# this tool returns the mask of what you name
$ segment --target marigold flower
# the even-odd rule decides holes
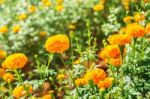
[[[99,69],[98,68],[94,69],[90,71],[85,74],[84,78],[87,84],[89,80],[91,80],[95,83],[93,84],[99,84],[97,83],[101,80],[104,80],[106,78],[106,74],[103,69]]]
[[[144,14],[143,14],[138,13],[134,15],[134,20],[137,22],[144,20],[145,18]]]
[[[57,79],[61,80],[59,79],[65,79],[66,76],[63,74],[58,74]]]
[[[16,33],[20,31],[21,29],[20,25],[15,25],[13,28],[13,32]]]
[[[128,34],[132,37],[143,37],[146,33],[145,29],[143,29],[145,28],[140,25],[136,23],[132,23],[134,24],[129,24],[126,29],[126,34]]]
[[[8,30],[7,26],[3,26],[1,27],[0,28],[0,33],[4,33],[8,32]]]
[[[37,9],[35,5],[31,5],[30,7],[29,5],[28,11],[31,13],[35,13]]]
[[[66,35],[62,34],[57,34],[59,35],[55,35],[53,36],[48,38],[45,44],[46,51],[50,52],[51,53],[61,53],[65,51],[69,48],[69,39]]]
[[[31,94],[33,91],[33,89],[31,85],[24,85],[26,86],[20,85],[22,86],[19,86],[15,88],[14,88],[13,92],[13,96],[18,99],[20,99],[22,97],[27,96],[27,93]]]
[[[19,20],[25,20],[27,17],[26,13],[22,13],[18,16]]]
[[[108,88],[112,85],[113,79],[112,77],[109,77],[105,78],[105,80],[101,81],[98,83],[98,87],[103,89],[104,87],[104,89],[107,88]]]
[[[93,10],[97,12],[103,10],[104,9],[104,5],[102,4],[98,4],[94,6],[93,9]]]
[[[0,50],[0,59],[4,59],[7,55],[7,52],[3,50]]]
[[[65,8],[64,7],[61,3],[61,5],[57,5],[56,8],[56,10],[60,12],[61,11]]]
[[[116,58],[120,57],[120,51],[118,45],[108,45],[99,53],[99,57],[103,59],[110,58]]]
[[[126,24],[127,23],[131,22],[132,17],[130,16],[125,16],[127,17],[123,18],[123,20]]]
[[[107,40],[108,40],[110,44],[115,44],[124,45],[128,43],[130,43],[131,39],[129,35],[127,34],[116,34],[109,36]]]
[[[83,78],[79,78],[75,80],[75,84],[78,86],[80,86],[86,84],[86,80]]]
[[[146,26],[146,33],[150,33],[150,24],[149,22]]]
[[[24,67],[28,60],[28,59],[24,54],[20,53],[17,53],[10,55],[6,58],[2,64],[3,67],[9,69],[19,69]]]
[[[0,68],[0,77],[2,77],[5,73],[5,69],[4,68]]]
[[[3,76],[3,80],[8,83],[12,82],[14,79],[14,75],[10,73],[5,73]]]

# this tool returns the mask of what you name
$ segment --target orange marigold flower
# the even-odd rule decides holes
[[[125,16],[127,17],[123,18],[123,20],[126,24],[127,23],[131,22],[132,17],[130,16]]]
[[[0,59],[4,59],[7,55],[7,52],[3,50],[0,50]]]
[[[128,43],[130,43],[131,39],[129,35],[127,34],[115,34],[110,36],[109,35],[108,40],[110,44],[115,44],[124,45]]]
[[[103,89],[104,87],[104,89],[107,88],[108,88],[112,85],[113,79],[112,77],[109,77],[105,78],[105,80],[101,81],[98,83],[98,87]]]
[[[42,99],[52,99],[51,95],[49,93],[48,95],[44,95]]]
[[[75,84],[78,86],[80,86],[86,84],[86,82],[84,78],[79,78],[75,80]]]
[[[22,53],[16,53],[11,55],[10,55],[6,58],[2,64],[3,67],[9,69],[19,69],[24,67],[28,60],[28,58]]]
[[[99,57],[103,59],[108,58],[115,58],[120,57],[120,51],[118,45],[108,45],[99,53]]]
[[[61,53],[65,51],[69,48],[69,40],[68,36],[67,36],[63,34],[57,34],[59,35],[55,35],[51,37],[49,37],[45,44],[46,51],[50,52],[51,53]]]
[[[0,68],[0,77],[2,77],[5,73],[5,69],[4,68]]]
[[[95,5],[93,8],[93,10],[97,12],[103,10],[104,9],[104,5],[100,3],[100,4]]]
[[[146,33],[150,33],[150,24],[149,22],[146,26]]]
[[[145,29],[143,29],[145,28],[140,25],[136,23],[132,23],[134,24],[129,24],[126,29],[126,34],[128,34],[132,37],[143,37],[146,33]]]
[[[97,69],[93,69],[93,70],[86,73],[84,77],[84,78],[86,81],[87,84],[89,80],[91,80],[95,83],[93,84],[99,84],[97,83],[101,80],[104,80],[106,78],[106,74],[103,69],[101,69],[95,68]]]
[[[28,95],[27,93],[31,94],[33,91],[33,89],[31,85],[24,85],[26,86],[20,85],[22,86],[19,86],[15,88],[14,88],[13,92],[13,96],[18,99],[21,99],[19,98],[24,97]]]
[[[110,59],[105,59],[105,62],[117,67],[121,66],[122,63],[120,58],[108,58]]]
[[[13,28],[13,32],[16,33],[20,31],[21,30],[21,26],[19,25],[15,25]]]
[[[3,76],[3,80],[8,83],[12,82],[14,79],[14,75],[10,73],[5,73]]]
[[[8,32],[8,30],[7,26],[3,26],[1,27],[0,28],[0,33],[4,33]]]

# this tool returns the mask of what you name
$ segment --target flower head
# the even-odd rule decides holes
[[[75,80],[75,84],[78,86],[80,86],[86,84],[86,80],[83,78],[79,78]]]
[[[149,22],[146,26],[146,33],[150,33],[150,24]]]
[[[126,34],[128,34],[132,37],[143,37],[146,33],[145,29],[143,29],[145,28],[140,25],[136,23],[132,23],[134,24],[129,24],[126,29]]]
[[[15,33],[19,32],[21,28],[20,25],[15,25],[13,28],[13,32]]]
[[[30,85],[23,85],[25,86],[22,85],[20,86],[19,86],[15,88],[14,88],[13,92],[13,96],[18,99],[20,99],[22,97],[27,96],[27,93],[30,93],[30,95],[33,91],[32,86]],[[27,89],[27,90],[26,91],[26,89]],[[28,91],[29,92],[27,92],[27,91]]]
[[[28,10],[31,14],[32,13],[36,12],[36,8],[37,9],[35,5],[30,5],[32,6],[29,6]]]
[[[3,67],[9,69],[19,69],[24,67],[28,60],[28,59],[24,54],[20,53],[17,53],[10,55],[6,58],[2,64]]]
[[[100,3],[100,4],[95,5],[93,8],[93,10],[97,12],[103,10],[104,9],[104,5]]]
[[[55,35],[53,36],[48,38],[45,44],[46,51],[50,52],[51,53],[61,53],[65,51],[69,48],[69,40],[68,36],[67,36],[63,34],[57,34],[59,35]]]
[[[4,33],[8,32],[8,30],[7,26],[3,26],[1,27],[0,28],[0,33]]]
[[[7,55],[7,52],[3,50],[0,50],[0,59],[4,59]]]
[[[60,12],[61,11],[65,8],[64,7],[62,4],[60,4],[56,6],[56,10]]]
[[[125,16],[127,17],[123,18],[123,20],[126,24],[127,23],[131,22],[132,17],[130,16]]]
[[[112,85],[113,79],[112,77],[109,77],[105,78],[102,82],[101,80],[98,84],[98,87],[103,89],[104,87],[104,89],[107,88],[108,88]]]
[[[120,51],[118,45],[114,44],[116,45],[108,45],[99,53],[99,57],[103,59],[110,58],[116,58],[120,57]]]
[[[19,20],[25,20],[27,18],[27,14],[26,13],[22,13],[18,16]]]
[[[136,13],[134,16],[134,20],[137,22],[144,20],[145,18],[144,14]]]
[[[110,44],[115,44],[124,45],[128,43],[130,43],[131,39],[129,35],[127,34],[115,34],[110,36],[109,35],[108,40]]]
[[[3,80],[8,83],[12,82],[14,79],[14,78],[13,74],[9,73],[5,73],[3,76]]]

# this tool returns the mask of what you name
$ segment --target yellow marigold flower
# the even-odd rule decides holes
[[[8,83],[12,82],[14,79],[14,75],[10,73],[5,73],[3,76],[3,80]]]
[[[7,52],[3,50],[0,50],[0,59],[4,59],[7,55]]]
[[[138,13],[134,15],[134,20],[137,22],[144,20],[145,18],[144,14],[143,14]]]
[[[28,60],[28,59],[24,54],[20,53],[17,53],[10,55],[6,58],[2,64],[3,67],[9,69],[19,69],[24,67]]]
[[[115,44],[124,45],[130,43],[131,39],[129,35],[127,34],[115,34],[110,36],[109,36],[107,40],[108,40],[110,44]]]
[[[75,30],[76,26],[72,24],[70,24],[69,26],[68,24],[68,29],[73,30]]]
[[[103,69],[99,69],[98,68],[94,69],[90,71],[89,71],[85,74],[84,78],[87,84],[89,80],[91,80],[95,83],[93,84],[99,84],[97,83],[101,80],[104,80],[106,78],[106,74]]]
[[[105,62],[117,67],[121,66],[122,63],[120,58],[108,58],[110,59],[105,59]]]
[[[0,33],[4,33],[8,32],[8,30],[7,26],[3,26],[1,27],[0,28]]]
[[[123,18],[123,20],[126,24],[127,23],[131,22],[132,17],[130,16],[125,16],[127,17]]]
[[[28,11],[31,13],[35,13],[37,9],[35,5],[31,5],[30,7],[29,5]]]
[[[52,2],[48,0],[42,0],[43,5],[46,7],[50,7],[52,4]]]
[[[63,74],[58,74],[57,78],[58,80],[63,79],[65,79],[66,76]]]
[[[53,36],[48,38],[45,44],[46,51],[47,51],[51,53],[62,53],[68,49],[69,47],[69,40],[68,36],[67,36],[63,34],[58,34]]]
[[[61,4],[63,1],[64,0],[57,0],[57,4]]]
[[[61,11],[65,8],[64,7],[61,3],[60,5],[57,5],[56,8],[57,11]]]
[[[33,89],[31,85],[24,85],[26,86],[20,85],[22,86],[19,86],[15,88],[14,88],[13,92],[13,96],[18,99],[21,99],[19,98],[24,97],[28,95],[27,93],[30,93],[30,95],[33,91]],[[29,92],[27,92],[27,91],[28,91]]]
[[[21,30],[21,26],[19,25],[15,25],[13,28],[13,32],[16,33],[17,33]]]
[[[105,80],[101,81],[98,83],[98,87],[103,89],[104,87],[104,89],[107,88],[108,88],[112,85],[113,79],[112,77],[109,77],[105,78]]]
[[[120,51],[118,45],[108,45],[99,53],[99,57],[103,59],[108,58],[116,58],[120,57]]]
[[[84,78],[79,78],[75,80],[75,84],[78,86],[80,86],[86,84],[86,82]]]
[[[48,95],[44,95],[42,99],[52,99],[51,95],[49,93]]]
[[[93,10],[97,12],[103,10],[104,9],[104,5],[102,4],[98,4],[94,6],[93,9]]]
[[[0,77],[2,77],[5,73],[5,69],[4,68],[0,68]]]
[[[42,37],[44,37],[48,35],[49,34],[45,31],[42,31],[38,34]]]
[[[134,24],[129,24],[126,29],[126,32],[125,33],[130,35],[132,37],[143,37],[146,33],[145,28],[140,25],[136,23],[132,23]]]
[[[150,24],[149,22],[146,26],[146,33],[150,33]]]
[[[18,16],[19,20],[25,20],[27,18],[27,14],[23,13],[22,13]]]

